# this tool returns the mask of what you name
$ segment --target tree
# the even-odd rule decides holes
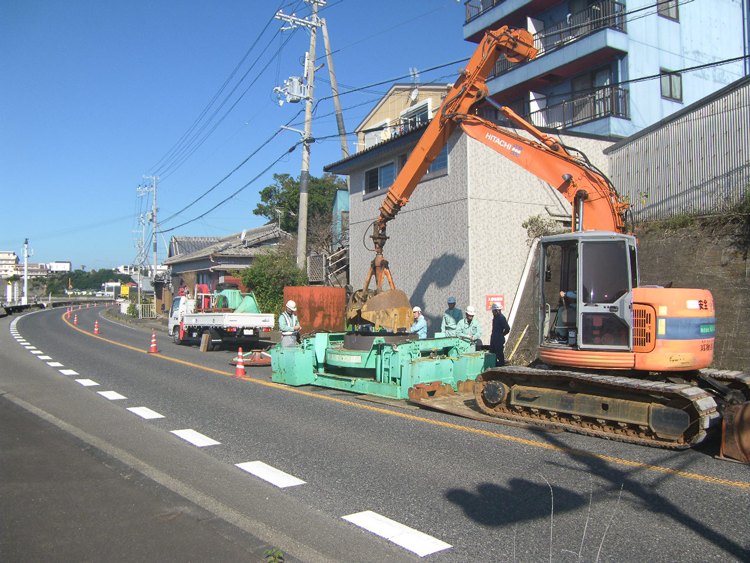
[[[255,294],[260,309],[265,313],[272,313],[277,316],[281,314],[284,304],[284,287],[307,285],[307,278],[305,272],[296,266],[295,250],[293,241],[289,241],[261,253],[255,257],[251,266],[239,272],[239,276],[245,286]]]
[[[288,174],[274,174],[274,184],[266,187],[260,193],[261,201],[252,212],[267,219],[269,224],[280,220],[282,230],[291,233],[297,233],[297,217],[299,209],[299,178],[294,178]],[[323,219],[329,226],[332,220],[332,209],[336,191],[341,188],[346,188],[346,181],[332,174],[324,173],[323,178],[310,177],[308,193],[308,227],[311,219],[315,216],[316,222]]]

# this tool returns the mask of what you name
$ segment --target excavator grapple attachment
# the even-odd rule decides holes
[[[750,464],[750,403],[745,402],[744,404],[727,406],[724,412],[722,427],[721,457]]]
[[[352,325],[373,324],[376,331],[383,327],[395,332],[399,329],[408,329],[412,324],[412,308],[408,298],[403,291],[394,289],[379,293],[369,290],[358,290],[352,295],[347,312],[347,322]]]

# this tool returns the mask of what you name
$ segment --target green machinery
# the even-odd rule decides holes
[[[474,351],[474,346],[461,338],[449,337],[419,340],[411,334],[375,333],[318,333],[303,339],[299,346],[283,347],[279,344],[271,350],[272,381],[294,386],[311,385],[394,399],[409,399],[409,392],[418,394],[445,393],[469,389],[477,375],[495,365],[495,354]]]

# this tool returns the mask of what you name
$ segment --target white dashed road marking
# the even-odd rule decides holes
[[[35,350],[30,352],[32,353],[30,354],[39,355],[43,354],[43,352],[39,350]]]
[[[49,362],[46,363],[51,367],[63,367],[63,364],[59,362],[53,361]]]
[[[79,375],[77,372],[71,369],[62,369],[58,371],[60,372],[60,373],[67,376]]]
[[[89,379],[76,379],[75,381],[84,386],[98,386],[99,384]]]
[[[114,391],[101,391],[97,393],[109,400],[122,400],[128,398]]]
[[[164,416],[146,407],[132,407],[127,409],[137,415],[145,419],[152,419],[165,418]]]
[[[433,537],[418,531],[371,511],[366,511],[341,517],[352,523],[392,542],[422,557],[440,551],[451,548],[452,546]]]
[[[52,357],[47,355],[44,355],[40,356],[36,356],[41,360],[52,360]]]
[[[305,484],[305,482],[291,475],[279,470],[260,461],[255,461],[236,464],[236,466],[276,486],[276,487],[283,488]]]
[[[221,444],[219,442],[212,439],[191,429],[185,429],[181,430],[170,431],[177,436],[189,442],[198,447],[202,447]]]

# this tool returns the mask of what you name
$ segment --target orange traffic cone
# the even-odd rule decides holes
[[[74,314],[74,321],[73,323],[74,325],[78,325],[77,316],[77,314]]]
[[[244,378],[246,375],[244,364],[244,358],[241,346],[238,351],[238,355],[236,365],[236,370],[234,378]]]
[[[152,331],[152,336],[150,348],[147,353],[159,353],[159,352],[156,345],[156,340],[155,331]]]
[[[69,319],[70,319],[70,313],[71,309],[70,306],[67,310],[66,314],[66,318]]]
[[[95,321],[94,334],[99,334],[99,329],[98,320]]]

